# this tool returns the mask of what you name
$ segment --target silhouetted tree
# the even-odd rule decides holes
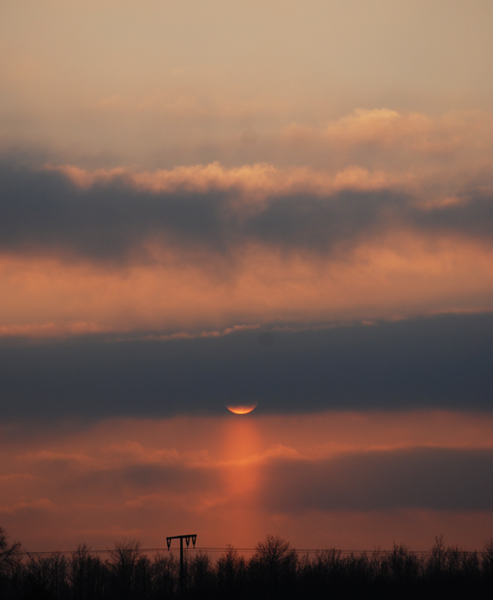
[[[258,544],[255,553],[250,561],[249,568],[250,572],[255,580],[260,584],[260,592],[265,594],[269,598],[273,598],[281,596],[288,597],[294,593],[294,589],[296,582],[297,554],[295,550],[291,548],[289,543],[278,536],[268,535],[265,541]]]
[[[485,545],[482,552],[481,569],[483,577],[484,577],[493,583],[493,537]]]
[[[5,530],[0,526],[0,597],[9,598],[14,594],[16,588],[14,579],[15,575],[19,568],[21,559],[21,545],[19,542],[9,543]]]
[[[152,577],[154,584],[153,598],[161,600],[174,597],[177,592],[179,577],[179,561],[175,558],[173,554],[169,554],[163,555],[159,554],[154,557],[152,568]]]
[[[72,555],[69,565],[68,577],[72,591],[72,596],[74,600],[99,600],[105,598],[107,594],[108,580],[108,567],[103,563],[99,557],[92,556],[88,547],[82,543]]]
[[[140,552],[140,542],[134,540],[126,542],[117,543],[110,553],[111,559],[110,566],[112,574],[112,584],[111,588],[113,593],[118,600],[130,600],[144,598],[148,595],[151,585],[151,573],[150,562],[147,556],[142,556]]]
[[[141,553],[139,542],[133,541],[116,544],[107,561],[93,555],[87,546],[82,545],[68,558],[59,553],[22,557],[19,543],[8,544],[4,530],[0,528],[0,600],[177,600],[183,597],[187,600],[230,600],[278,600],[363,600],[491,600],[493,596],[493,540],[487,543],[482,552],[467,552],[455,547],[446,547],[442,537],[437,538],[429,556],[418,556],[403,545],[394,545],[391,552],[377,551],[368,555],[353,553],[346,556],[334,549],[300,557],[283,538],[271,536],[259,543],[252,557],[247,560],[231,547],[214,563],[208,555],[199,553],[186,561],[188,579],[185,594],[181,594],[179,583],[179,563],[172,554],[155,555],[152,559]]]
[[[0,526],[0,576],[5,575],[10,575],[18,565],[21,558],[21,546],[20,542],[15,542],[9,545],[8,540],[5,530]]]
[[[207,554],[199,553],[192,558],[188,563],[187,582],[187,588],[191,597],[204,598],[214,598],[216,585],[216,573],[211,563],[210,557]]]
[[[216,566],[216,571],[218,590],[219,598],[243,598],[246,591],[247,571],[246,562],[244,557],[239,556],[237,550],[229,546],[225,553],[218,559]]]
[[[59,598],[65,598],[69,596],[68,568],[68,562],[66,558],[59,553],[53,553],[47,556],[31,556],[24,567],[24,580],[23,593],[25,598],[29,600],[56,600]]]

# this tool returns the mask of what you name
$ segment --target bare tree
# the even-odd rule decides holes
[[[11,544],[8,543],[6,533],[4,529],[0,526],[0,575],[10,575],[19,563],[21,559],[21,546],[20,542],[15,542]]]

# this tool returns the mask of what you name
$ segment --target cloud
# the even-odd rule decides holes
[[[171,499],[188,495],[195,499],[199,495],[208,495],[216,493],[222,484],[222,476],[217,467],[212,461],[199,461],[185,451],[179,453],[139,446],[141,451],[130,458],[128,454],[116,455],[109,446],[103,446],[94,451],[94,447],[86,447],[84,452],[72,453],[62,446],[58,452],[42,450],[16,456],[15,460],[2,468],[18,470],[0,478],[10,483],[9,491],[1,493],[0,506],[15,512],[24,508],[25,504],[19,504],[18,499],[22,498],[32,504],[36,498],[46,498],[60,506],[82,502],[94,503],[98,502],[111,503],[158,494]]]
[[[63,175],[53,171],[43,171],[32,172],[20,169],[3,168],[1,174],[3,189],[1,208],[2,224],[0,231],[3,251],[66,252],[70,255],[97,260],[126,258],[141,249],[142,245],[162,235],[177,239],[183,238],[188,241],[213,246],[216,238],[220,241],[220,214],[225,201],[222,192],[196,194],[187,192],[161,196],[147,191],[138,191],[120,178],[109,184],[94,185],[89,190],[78,187]]]
[[[451,112],[435,118],[418,112],[400,112],[386,108],[374,109],[366,109],[358,108],[353,113],[330,122],[321,134],[330,142],[340,147],[351,148],[366,146],[376,149],[392,150],[410,155],[431,157],[441,155],[453,158],[454,153],[462,152],[466,147],[469,151],[480,148],[485,150],[481,142],[489,135],[487,123],[491,125],[491,115],[478,111]]]
[[[300,122],[293,122],[283,129],[282,136],[291,153],[296,154],[298,164],[302,161],[303,151],[309,164],[324,165],[323,160],[333,168],[356,164],[371,170],[381,168],[384,164],[387,171],[409,175],[422,179],[429,175],[442,185],[445,173],[449,172],[449,181],[457,182],[457,175],[470,178],[476,176],[487,164],[491,170],[492,155],[491,148],[492,114],[478,110],[462,111],[452,111],[439,115],[434,115],[411,111],[399,111],[388,108],[357,108],[352,112],[324,124],[310,125]]]
[[[370,177],[360,177],[348,176],[345,189],[343,179],[326,178],[328,190],[324,192],[315,177],[315,184],[307,183],[309,172],[294,173],[290,185],[276,186],[283,174],[268,168],[248,169],[243,173],[230,173],[220,168],[178,172],[166,177],[162,173],[149,185],[149,177],[132,175],[119,171],[91,176],[78,171],[36,170],[4,163],[0,166],[2,193],[0,201],[0,248],[4,253],[55,254],[60,257],[96,261],[139,261],[157,259],[153,247],[174,251],[176,260],[190,260],[204,254],[229,258],[253,245],[289,253],[309,252],[328,256],[350,251],[362,243],[381,238],[395,231],[410,231],[419,236],[459,236],[490,243],[493,229],[493,196],[490,189],[474,190],[456,189],[456,200],[432,204],[433,196],[416,197],[410,192],[381,180],[378,189]],[[256,189],[256,197],[250,198],[251,189]],[[249,176],[254,181],[244,185]]]
[[[67,417],[102,418],[112,416],[161,416],[181,414],[216,414],[222,412],[226,403],[259,402],[258,410],[277,413],[318,411],[322,410],[444,408],[490,410],[493,393],[493,379],[491,375],[491,341],[493,337],[493,316],[488,313],[473,315],[451,315],[401,321],[306,330],[279,330],[272,345],[266,346],[261,331],[247,329],[220,336],[158,340],[130,340],[81,337],[59,342],[15,343],[6,339],[0,346],[0,408],[3,419]]]
[[[390,451],[373,451],[343,455],[329,460],[282,460],[272,461],[263,471],[263,505],[272,511],[296,513],[313,510],[324,511],[383,511],[395,509],[418,509],[470,511],[493,511],[493,483],[490,475],[493,467],[493,451],[480,449],[410,448]]]
[[[112,498],[143,496],[158,493],[170,496],[179,496],[185,494],[205,494],[216,490],[219,477],[218,472],[211,469],[191,467],[185,464],[173,465],[148,464],[123,465],[119,467],[90,470],[80,473],[66,472],[58,474],[53,472],[49,478],[51,491],[57,498],[70,498],[75,499],[86,490],[90,490],[93,497],[100,497],[108,501]]]

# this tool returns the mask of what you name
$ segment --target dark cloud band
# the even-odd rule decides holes
[[[147,242],[157,242],[168,247],[187,249],[188,255],[196,250],[223,254],[252,242],[289,251],[311,251],[325,254],[350,249],[358,243],[398,227],[411,228],[419,232],[451,235],[464,235],[479,239],[491,241],[493,229],[493,198],[485,192],[468,194],[463,203],[430,209],[419,208],[415,199],[390,189],[378,191],[346,191],[326,196],[315,195],[310,192],[286,195],[273,195],[254,211],[246,211],[238,199],[243,193],[241,189],[233,187],[225,190],[212,187],[205,191],[191,192],[183,189],[172,192],[155,192],[137,189],[123,176],[85,188],[80,188],[60,172],[16,167],[4,161],[0,166],[0,251],[17,252],[48,252],[61,254],[66,257],[116,261],[148,258],[145,249]]]
[[[327,410],[354,410],[434,408],[466,410],[491,410],[493,406],[493,314],[453,315],[396,322],[383,322],[370,326],[357,325],[316,330],[270,332],[267,345],[265,332],[241,331],[226,336],[160,341],[121,341],[93,338],[74,338],[67,341],[30,344],[4,340],[0,346],[0,410],[3,419],[74,416],[100,418],[118,415],[163,416],[178,414],[214,414],[222,412],[226,403],[260,402],[257,411],[277,412],[309,412]]]

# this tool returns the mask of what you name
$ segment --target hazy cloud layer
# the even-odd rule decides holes
[[[214,414],[224,409],[224,403],[259,401],[261,410],[271,412],[299,412],[332,409],[371,409],[446,408],[490,410],[493,396],[492,364],[493,314],[441,316],[404,321],[297,331],[274,331],[267,335],[258,331],[245,330],[218,337],[144,341],[113,341],[109,338],[74,338],[70,341],[24,344],[5,340],[0,347],[0,397],[2,418],[82,416],[96,418],[118,415]]]
[[[253,201],[240,182],[228,185],[228,180],[194,189],[193,183],[185,179],[171,190],[153,190],[137,187],[132,179],[121,173],[84,187],[76,184],[63,173],[53,170],[33,170],[3,162],[0,169],[1,192],[0,203],[0,247],[3,252],[44,253],[95,260],[120,260],[149,258],[149,244],[189,252],[208,252],[228,254],[251,243],[277,248],[283,252],[315,252],[325,254],[351,249],[358,244],[400,229],[433,236],[464,236],[490,244],[493,230],[493,196],[489,190],[456,190],[455,201],[433,205],[434,196],[414,197],[382,182],[380,189],[346,189],[315,193],[307,183],[305,189],[276,191],[267,185],[262,200]]]

